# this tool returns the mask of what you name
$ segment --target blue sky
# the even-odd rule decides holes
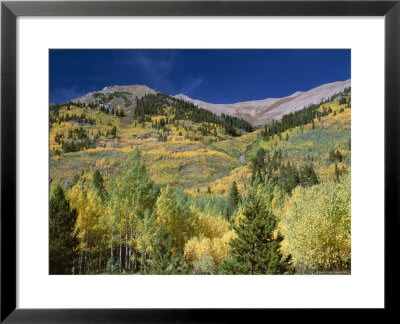
[[[83,95],[91,91],[96,91],[110,85],[125,85],[144,84],[156,90],[173,95],[182,93],[192,98],[214,103],[226,103],[286,96],[298,91],[305,91],[326,83],[351,79],[351,50],[50,50],[50,103],[62,103]]]

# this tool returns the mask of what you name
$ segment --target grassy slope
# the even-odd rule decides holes
[[[243,190],[244,185],[249,182],[250,175],[249,168],[238,161],[239,156],[244,154],[246,161],[250,160],[260,146],[270,151],[281,148],[285,161],[293,161],[297,165],[309,163],[312,156],[315,169],[321,180],[334,177],[334,165],[328,161],[329,151],[334,148],[340,150],[345,158],[344,163],[349,170],[350,162],[350,153],[347,148],[350,135],[350,122],[351,108],[346,108],[342,114],[338,111],[346,105],[338,105],[337,101],[324,105],[333,109],[330,115],[315,120],[315,130],[310,124],[283,132],[281,141],[277,137],[267,142],[262,139],[260,130],[235,138],[228,136],[218,127],[216,136],[203,136],[198,131],[185,131],[183,126],[197,126],[188,121],[180,121],[179,129],[171,125],[167,142],[159,142],[157,131],[151,127],[151,123],[147,122],[144,126],[134,124],[132,112],[128,112],[126,117],[121,118],[105,114],[99,111],[85,108],[72,108],[68,114],[85,112],[88,117],[95,118],[97,124],[82,126],[90,133],[105,132],[115,125],[117,129],[117,139],[110,140],[103,136],[98,140],[97,147],[83,151],[52,156],[50,160],[50,176],[54,182],[72,179],[75,174],[83,169],[100,169],[108,180],[120,172],[127,154],[138,147],[142,150],[144,158],[153,179],[157,183],[184,187],[188,192],[197,197],[207,197],[207,188],[210,187],[213,195],[225,196],[233,180],[239,183],[239,190]],[[68,130],[79,126],[64,122],[50,129],[50,150],[61,149],[54,141],[54,135],[62,133],[67,134]],[[137,136],[149,134],[148,138],[135,138]],[[61,114],[68,113],[65,109],[61,109]],[[287,132],[290,138],[285,141]]]

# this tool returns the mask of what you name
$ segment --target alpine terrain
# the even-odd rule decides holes
[[[159,92],[143,85],[109,86],[62,104],[51,104],[49,108],[50,228],[50,274],[273,274],[350,273],[351,269],[351,176],[351,83],[347,80],[322,85],[306,92],[298,92],[286,97],[225,104],[211,104],[182,95],[175,96]]]

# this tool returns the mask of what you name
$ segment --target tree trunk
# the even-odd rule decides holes
[[[122,271],[122,232],[120,229],[120,244],[119,259],[119,268],[121,274]]]
[[[132,259],[131,261],[132,251],[132,247],[133,235],[133,231],[131,227],[130,240],[129,255],[129,266],[130,270],[132,270],[133,264]]]
[[[133,269],[136,273],[137,269],[137,251],[135,248],[134,253],[134,264],[133,268],[135,269]]]
[[[82,274],[82,269],[83,255],[83,251],[81,251],[79,261],[79,274]]]
[[[114,264],[113,253],[113,247],[111,242],[110,253],[110,260],[111,258],[110,265],[110,270],[112,274],[113,271]]]
[[[125,244],[126,242],[125,251],[125,269],[128,269],[128,259],[129,261],[128,252],[128,227],[127,225],[125,236]]]
[[[86,249],[84,254],[83,261],[83,270],[87,272],[88,270],[87,254],[87,253]]]

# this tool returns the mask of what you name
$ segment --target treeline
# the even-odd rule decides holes
[[[103,106],[99,106],[100,111],[107,114],[110,114],[114,115],[118,117],[122,117],[126,116],[123,109],[117,109],[111,108],[111,110]]]
[[[67,109],[65,110],[70,110],[72,105],[78,108],[84,108],[85,106],[85,104],[84,103],[76,102],[69,101],[69,102],[62,104],[50,104],[49,107],[49,111],[50,115],[53,114],[54,116],[58,116],[59,114],[60,109],[64,107]]]
[[[193,140],[198,140],[197,136],[189,136],[188,131],[196,132],[196,131],[200,132],[202,136],[217,136],[218,132],[217,131],[217,126],[214,124],[210,124],[205,122],[201,122],[201,124],[195,125],[188,125],[183,122],[176,119],[169,119],[168,117],[162,118],[158,121],[151,121],[151,117],[147,117],[145,120],[151,123],[151,127],[156,130],[161,131],[161,130],[169,135],[171,129],[169,126],[170,124],[176,127],[177,135],[182,136],[182,130],[186,131],[185,137]],[[137,124],[135,121],[134,126],[135,124],[135,128]]]
[[[89,117],[88,118],[84,112],[80,115],[75,114],[75,113],[71,114],[67,113],[64,115],[60,115],[59,113],[59,109],[55,109],[50,111],[49,122],[50,122],[50,126],[55,123],[61,124],[61,122],[75,121],[76,122],[82,124],[93,125],[97,124],[96,123],[95,119]]]
[[[76,122],[82,124],[92,125],[96,125],[96,120],[93,118],[87,117],[85,113],[78,115],[74,113],[70,114],[68,112],[64,114],[60,115],[60,109],[64,108],[68,111],[70,111],[72,106],[79,108],[83,108],[86,107],[94,110],[98,108],[102,113],[114,115],[118,117],[124,117],[125,115],[123,109],[113,109],[115,108],[108,109],[103,105],[100,106],[94,103],[90,103],[86,105],[81,103],[74,103],[70,102],[64,105],[54,104],[49,105],[49,124],[50,128],[55,123],[61,124],[61,122],[75,121]]]
[[[118,117],[124,117],[125,115],[123,108],[119,109],[118,110],[115,106],[110,107],[102,103],[95,102],[91,102],[86,104],[80,103],[68,103],[66,107],[67,110],[69,110],[71,105],[73,105],[79,108],[83,108],[86,107],[91,109],[94,110],[98,108],[100,111],[106,114],[110,114],[114,115]]]
[[[148,116],[163,116],[168,117],[168,113],[165,108],[169,106],[175,107],[172,120],[168,121],[173,123],[176,120],[190,120],[194,123],[204,122],[217,124],[224,127],[226,133],[232,136],[238,136],[236,129],[241,129],[250,132],[254,130],[250,123],[242,119],[223,114],[219,116],[212,112],[202,108],[200,108],[193,104],[170,96],[162,93],[155,94],[149,94],[141,98],[136,100],[135,116],[140,122],[144,122]]]
[[[282,132],[294,127],[306,125],[314,122],[314,118],[320,118],[326,116],[333,111],[331,110],[333,109],[324,107],[322,112],[318,111],[320,105],[313,104],[301,110],[283,116],[281,120],[276,122],[274,119],[271,125],[266,125],[262,132],[262,136],[267,140],[268,140],[275,135],[280,136]]]
[[[124,99],[128,104],[132,103],[126,98],[131,94],[129,92],[121,91],[115,91],[115,92],[107,94],[102,93],[98,92],[93,93],[93,98],[97,100],[98,103],[106,103],[116,98],[120,98]]]
[[[350,95],[350,88],[345,88],[343,92],[336,95],[318,104],[312,104],[302,109],[286,115],[284,115],[280,121],[273,120],[271,125],[265,125],[262,135],[267,141],[275,135],[281,137],[281,133],[289,129],[300,126],[306,125],[312,123],[315,128],[314,119],[316,118],[320,119],[328,114],[333,113],[331,107],[327,108],[324,105],[321,112],[319,108],[324,104],[331,101],[338,96],[341,96],[339,103],[342,104],[347,103],[347,100],[345,96]],[[339,112],[343,112],[344,111],[343,107]],[[349,96],[349,102],[351,99]]]

